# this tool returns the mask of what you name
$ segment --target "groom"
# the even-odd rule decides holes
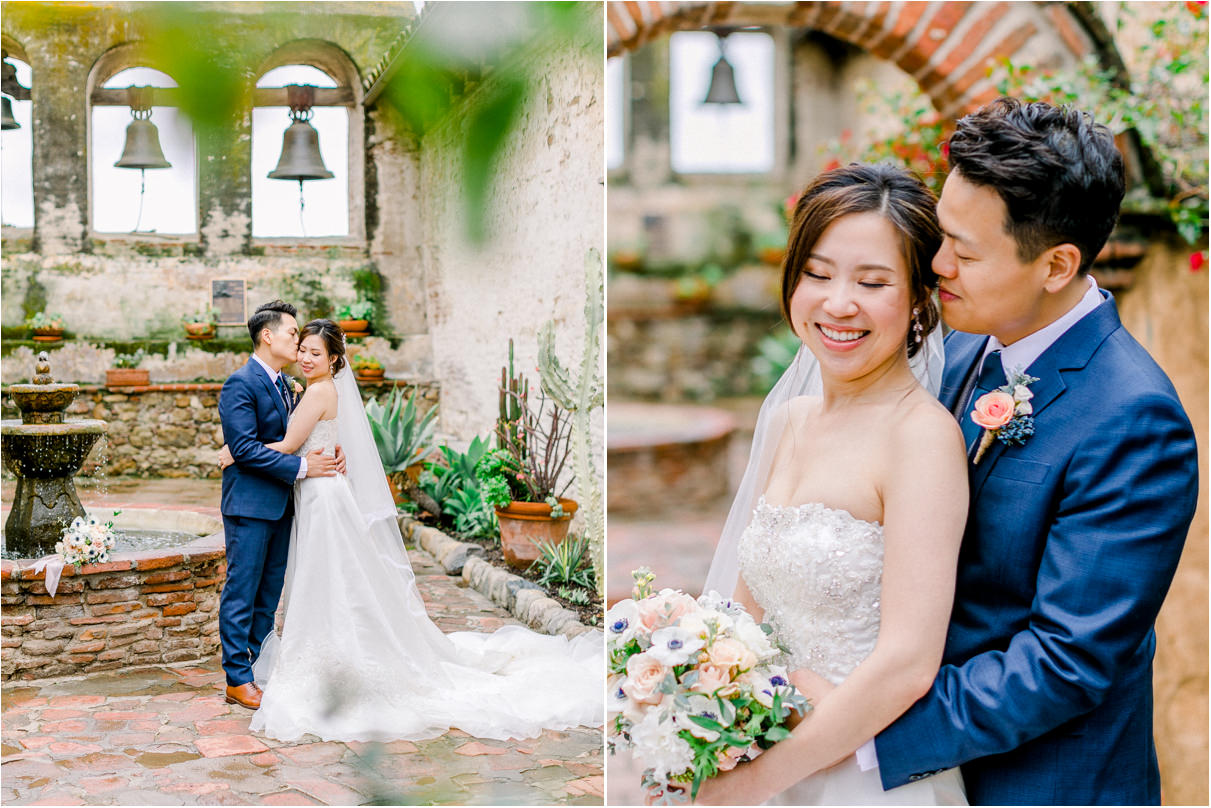
[[[1087,273],[1113,227],[1124,191],[1123,164],[1109,131],[1079,111],[1001,99],[959,121],[948,148],[952,168],[937,208],[945,238],[935,261],[943,319],[955,330],[946,342],[946,369],[940,399],[959,417],[969,448],[970,510],[959,562],[957,587],[943,664],[930,691],[875,740],[883,787],[891,788],[960,764],[972,804],[1160,804],[1160,783],[1152,730],[1152,660],[1156,644],[1154,623],[1178,563],[1198,496],[1194,431],[1168,378],[1119,322],[1114,300]],[[976,399],[1003,384],[1014,370],[1029,374],[1034,432],[1017,446],[996,441],[975,461],[983,430],[970,419]]]
[[[335,459],[316,451],[304,458],[267,449],[265,444],[283,440],[296,397],[281,370],[297,358],[298,330],[295,307],[278,300],[260,306],[247,322],[254,350],[247,364],[230,376],[221,389],[219,411],[224,439],[235,462],[223,471],[221,508],[226,544],[226,579],[221,593],[219,625],[226,684],[226,701],[254,709],[260,706],[261,692],[253,681],[252,667],[265,637],[270,633],[283,585],[293,515],[292,484],[306,476],[331,476],[345,469],[339,448]]]

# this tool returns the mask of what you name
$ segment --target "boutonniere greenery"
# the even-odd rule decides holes
[[[1039,379],[1020,372],[1010,372],[1007,384],[980,397],[975,403],[971,418],[976,424],[984,429],[973,463],[977,464],[995,439],[1006,445],[1022,445],[1034,432],[1033,408],[1030,402],[1033,396],[1028,386]]]

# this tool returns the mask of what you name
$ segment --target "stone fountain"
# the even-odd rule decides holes
[[[38,356],[33,384],[11,384],[9,391],[15,405],[21,412],[21,420],[0,421],[0,452],[5,466],[17,479],[12,510],[5,524],[4,544],[8,556],[36,557],[54,552],[54,545],[60,538],[62,529],[78,516],[85,517],[85,511],[78,497],[73,480],[93,446],[106,431],[106,422],[99,420],[66,420],[64,412],[79,394],[79,385],[55,382],[50,374],[48,353],[42,351]]]

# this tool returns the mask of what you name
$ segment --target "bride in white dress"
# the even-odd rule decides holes
[[[915,176],[894,167],[850,165],[818,176],[796,204],[784,272],[782,298],[784,314],[804,346],[763,407],[747,472],[718,548],[706,586],[743,603],[756,618],[768,621],[789,653],[793,680],[814,704],[789,737],[757,758],[703,784],[697,802],[710,804],[966,804],[959,771],[949,770],[884,792],[869,741],[929,689],[940,665],[953,595],[959,546],[968,503],[966,461],[959,426],[920,380],[941,378],[941,354],[930,264],[940,240],[932,195]]]
[[[462,632],[446,635],[428,618],[395,520],[396,513],[357,389],[344,360],[344,336],[332,321],[317,319],[300,330],[299,363],[309,386],[291,416],[286,438],[268,448],[303,455],[318,448],[332,454],[339,441],[347,460],[347,475],[306,478],[295,483],[295,509],[284,589],[285,617],[281,635],[269,634],[253,667],[255,679],[264,691],[261,705],[252,718],[251,729],[286,742],[310,733],[326,740],[419,740],[438,736],[455,727],[481,739],[531,738],[543,730],[602,724],[603,717],[604,659],[601,633],[593,631],[570,640],[508,625],[491,634]]]

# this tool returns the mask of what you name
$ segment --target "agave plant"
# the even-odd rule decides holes
[[[436,405],[419,418],[415,402],[417,391],[414,387],[410,396],[406,396],[397,388],[393,388],[385,407],[374,398],[366,403],[365,408],[375,443],[385,470],[394,479],[404,473],[405,469],[422,461],[432,448],[435,420],[437,413]]]

